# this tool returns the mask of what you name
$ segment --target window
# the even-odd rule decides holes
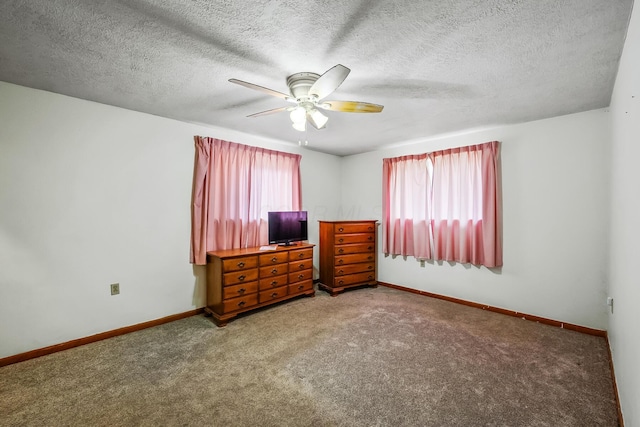
[[[252,247],[268,243],[267,213],[270,211],[301,210],[300,164],[301,156],[294,154],[264,149],[206,137],[195,137],[196,153],[192,200],[191,262],[201,265],[206,263],[206,251]]]
[[[417,258],[459,262],[494,267],[502,265],[500,190],[498,169],[499,165],[499,142],[494,142],[438,151],[424,154],[383,159],[383,253],[392,255],[413,256]]]

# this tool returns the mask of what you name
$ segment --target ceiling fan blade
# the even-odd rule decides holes
[[[363,102],[349,101],[326,101],[317,105],[317,106],[326,110],[342,112],[361,113],[377,113],[382,111],[384,107],[381,105]]]
[[[317,96],[319,100],[322,99],[336,90],[346,78],[350,72],[350,69],[340,64],[338,64],[321,75],[310,88],[308,94]]]
[[[328,117],[323,114],[317,109],[312,109],[314,110],[309,111],[306,116],[309,123],[315,128],[319,130],[325,127],[328,120]]]
[[[290,100],[292,99],[290,95],[270,89],[254,84],[240,80],[236,79],[229,79],[229,82],[233,83],[252,89],[265,93],[269,95],[281,98],[286,100]]]
[[[292,107],[280,107],[278,108],[272,109],[252,114],[247,116],[248,117],[255,117],[272,114],[288,110]]]

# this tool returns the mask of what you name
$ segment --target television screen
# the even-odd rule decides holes
[[[291,245],[292,242],[308,240],[307,221],[307,211],[281,211],[277,212],[268,212],[268,232],[270,244],[278,244]]]

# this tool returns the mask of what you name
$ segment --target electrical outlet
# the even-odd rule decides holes
[[[614,306],[613,308],[614,302],[613,297],[607,297],[607,304],[610,308],[611,313],[613,314],[613,312]]]
[[[110,285],[111,293],[111,295],[118,295],[120,292],[119,283],[115,283]]]

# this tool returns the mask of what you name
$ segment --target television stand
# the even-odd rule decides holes
[[[304,295],[315,296],[313,281],[313,244],[299,242],[295,245],[280,246],[273,250],[263,251],[260,247],[224,250],[207,252],[206,281],[207,304],[205,314],[210,315],[218,326],[223,326],[238,315],[256,309]]]

